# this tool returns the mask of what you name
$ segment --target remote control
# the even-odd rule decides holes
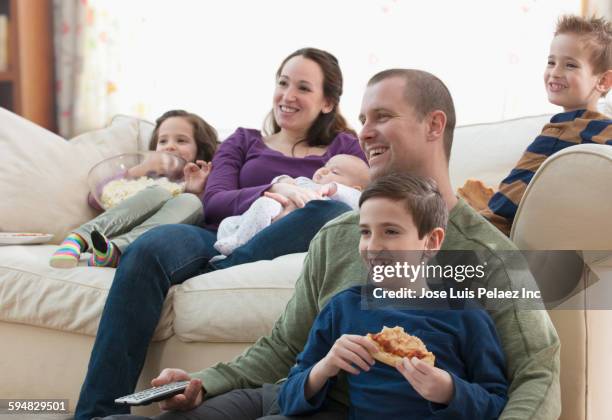
[[[147,405],[157,401],[160,401],[178,394],[184,390],[190,381],[181,381],[163,385],[158,387],[154,387],[115,399],[115,404],[122,404],[134,406]]]

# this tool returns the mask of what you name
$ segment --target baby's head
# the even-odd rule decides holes
[[[549,101],[554,104],[563,107],[565,111],[581,109],[597,110],[597,100],[606,94],[612,86],[612,24],[603,18],[584,18],[577,16],[569,15],[561,17],[557,25],[554,38],[551,43],[547,66],[544,75],[545,86]]]
[[[149,150],[167,152],[178,156],[184,159],[188,162],[193,162],[197,160],[211,161],[214,154],[219,144],[216,130],[200,117],[198,115],[181,110],[172,110],[165,113],[156,120],[156,125],[149,144]]]
[[[393,173],[374,180],[362,193],[359,201],[360,209],[360,237],[359,250],[368,265],[383,251],[425,251],[429,254],[439,250],[443,240],[448,216],[448,209],[435,183],[432,179],[404,173]]]
[[[313,181],[318,184],[326,184],[334,182],[357,189],[361,191],[369,184],[369,167],[363,160],[353,155],[340,154],[334,156],[327,162],[325,166],[317,170],[312,177]]]

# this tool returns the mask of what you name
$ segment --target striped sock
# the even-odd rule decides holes
[[[120,253],[119,249],[101,233],[95,230],[91,234],[93,251],[88,263],[89,266],[106,267],[117,267],[119,261]]]
[[[66,237],[59,247],[52,256],[49,263],[53,268],[73,268],[78,264],[81,252],[85,251],[87,247],[86,241],[79,235],[75,233],[73,233]]]

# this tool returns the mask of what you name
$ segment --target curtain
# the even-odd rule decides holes
[[[58,119],[59,134],[68,138],[86,131],[103,126],[117,112],[116,95],[118,87],[115,82],[120,66],[116,58],[119,53],[119,45],[117,41],[118,20],[115,18],[119,2],[112,0],[53,0],[54,24],[54,43],[56,62],[56,79]]]

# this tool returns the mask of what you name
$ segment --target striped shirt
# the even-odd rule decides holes
[[[493,195],[488,203],[488,208],[481,211],[482,215],[507,235],[509,235],[518,206],[529,183],[538,169],[548,157],[565,148],[579,144],[597,143],[612,146],[612,120],[605,115],[590,110],[576,110],[557,114],[552,117],[549,123],[545,125],[541,133],[528,147],[515,167],[501,183],[498,192]]]

